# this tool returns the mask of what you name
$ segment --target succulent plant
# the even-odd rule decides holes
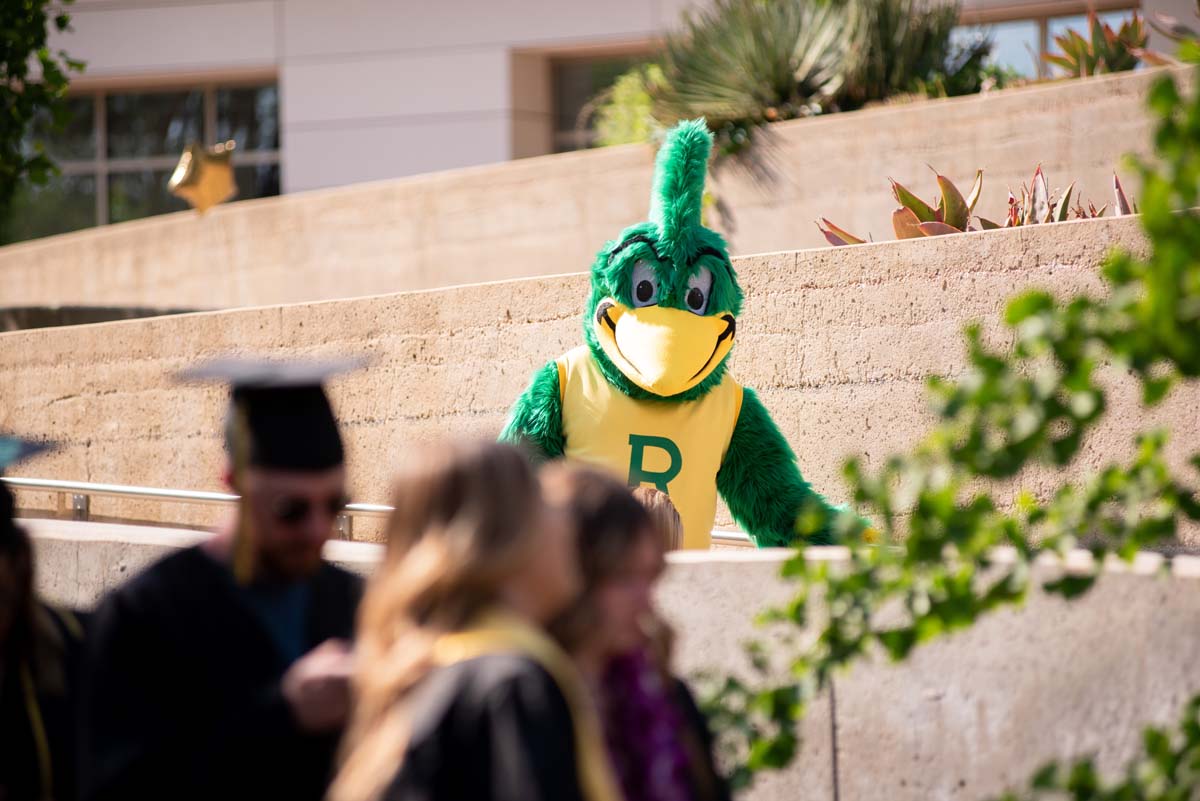
[[[1088,14],[1088,30],[1091,38],[1086,38],[1072,28],[1054,39],[1061,53],[1043,55],[1044,60],[1061,68],[1071,77],[1084,77],[1099,74],[1133,70],[1147,53],[1145,49],[1148,31],[1136,11],[1115,32],[1110,25],[1099,20],[1094,11]]]
[[[897,239],[908,239],[949,234],[975,230],[970,224],[971,215],[981,193],[983,170],[978,170],[971,190],[965,198],[958,188],[945,176],[935,173],[940,194],[935,205],[931,206],[895,180],[889,179],[894,197],[900,205],[892,214],[893,229]],[[822,217],[817,224],[827,241],[836,246],[865,243],[863,239],[847,232]]]
[[[1009,190],[1007,213],[1003,226],[984,218],[979,218],[980,225],[983,230],[1067,221],[1073,211],[1075,219],[1090,219],[1102,217],[1108,207],[1106,203],[1098,211],[1090,201],[1086,211],[1076,196],[1074,210],[1070,205],[1076,182],[1071,183],[1059,198],[1053,198],[1048,188],[1048,182],[1039,164],[1029,185],[1020,187],[1020,200]],[[1132,204],[1128,201],[1118,178],[1114,172],[1113,180],[1114,194],[1114,217],[1135,213]]]
[[[1114,212],[1113,216],[1124,216],[1137,213],[1137,204],[1128,199],[1124,191],[1118,176],[1114,172],[1113,181],[1114,199],[1113,208]],[[1076,219],[1095,219],[1103,216],[1108,207],[1107,203],[1098,210],[1090,202],[1086,211],[1078,201],[1073,211]]]
[[[1009,190],[1007,210],[1003,226],[988,219],[979,218],[982,230],[986,230],[1065,221],[1068,217],[1070,200],[1075,188],[1075,182],[1071,183],[1060,198],[1052,198],[1044,172],[1039,164],[1029,185],[1020,187],[1020,200]]]
[[[1097,210],[1092,202],[1086,211],[1077,197],[1074,210],[1070,205],[1075,189],[1075,182],[1071,183],[1059,198],[1053,198],[1045,174],[1039,164],[1029,185],[1020,186],[1020,199],[1009,191],[1007,214],[1003,224],[978,216],[978,229],[969,223],[982,190],[982,170],[977,171],[973,187],[965,198],[949,179],[935,172],[940,194],[935,206],[930,205],[897,182],[890,179],[893,195],[901,205],[892,214],[893,230],[898,240],[1066,221],[1073,211],[1075,218],[1096,218],[1104,215],[1108,204]],[[816,225],[831,245],[840,246],[867,243],[864,239],[848,232],[825,218],[820,218]],[[1136,206],[1128,200],[1118,177],[1113,173],[1114,217],[1136,213]]]

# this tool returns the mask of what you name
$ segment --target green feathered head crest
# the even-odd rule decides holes
[[[671,129],[657,155],[650,209],[649,221],[656,226],[661,249],[671,254],[672,260],[677,262],[695,252],[700,245],[699,235],[703,228],[701,217],[708,160],[712,145],[712,137],[702,119],[680,123]]]
[[[701,396],[722,380],[743,296],[722,236],[703,225],[701,217],[712,138],[703,119],[678,123],[667,134],[657,156],[648,220],[629,227],[600,251],[592,269],[592,289],[585,322],[585,337],[606,377],[631,397],[687,400]]]

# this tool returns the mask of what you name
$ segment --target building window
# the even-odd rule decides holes
[[[167,192],[166,183],[184,148],[194,140],[209,144],[232,139],[238,144],[233,158],[239,199],[278,195],[280,190],[278,89],[275,85],[209,85],[166,90],[91,92],[72,95],[68,101],[71,119],[65,131],[48,133],[44,126],[34,125],[33,140],[41,141],[62,172],[43,187],[23,187],[0,231],[0,241],[12,242],[186,209],[186,203]]]
[[[652,55],[647,52],[596,57],[564,57],[551,60],[551,74],[554,124],[553,139],[554,153],[584,149],[595,145],[595,133],[592,127],[594,118],[592,100],[610,88],[621,75],[638,64],[645,63]]]
[[[1059,16],[1028,16],[996,20],[981,24],[962,25],[955,30],[954,37],[963,40],[984,35],[991,36],[994,46],[989,62],[1015,71],[1021,76],[1029,78],[1055,77],[1062,71],[1046,63],[1043,56],[1059,51],[1054,38],[1073,28],[1086,38],[1090,38],[1086,12]],[[1108,24],[1115,30],[1132,15],[1134,8],[1101,11],[1096,15],[1100,21]]]

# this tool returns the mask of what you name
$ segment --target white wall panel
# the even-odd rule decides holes
[[[504,111],[509,105],[508,53],[504,47],[483,50],[428,51],[386,56],[352,58],[336,63],[286,63],[282,71],[286,89],[283,108],[285,126],[295,123],[356,119],[379,119],[483,111]]]
[[[72,57],[87,61],[86,76],[145,74],[157,75],[171,71],[234,69],[242,67],[270,65],[278,62],[275,0],[243,1],[145,7],[78,6],[70,8],[73,32],[53,35],[52,47],[65,49]]]
[[[287,58],[317,57],[348,52],[390,52],[416,48],[441,48],[486,43],[518,46],[564,40],[583,41],[645,35],[655,29],[654,0],[570,0],[368,0],[286,0],[284,39]]]
[[[343,126],[291,127],[283,143],[283,191],[288,192],[417,174],[433,171],[505,161],[509,155],[510,125],[508,113],[494,112],[388,124],[347,124]]]

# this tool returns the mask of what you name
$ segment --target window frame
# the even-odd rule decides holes
[[[569,129],[559,129],[558,124],[559,112],[555,90],[556,70],[563,65],[615,60],[620,59],[651,60],[660,54],[663,43],[663,39],[650,39],[619,42],[606,45],[591,44],[572,48],[559,48],[543,51],[546,62],[548,89],[550,100],[549,122],[550,132],[550,154],[585,151],[593,146],[594,131],[583,132],[576,125]],[[575,146],[566,150],[558,150],[561,142],[569,142]],[[581,138],[589,140],[581,143]]]
[[[110,222],[109,195],[109,175],[150,170],[174,170],[181,154],[137,157],[108,157],[107,152],[107,131],[106,102],[109,95],[182,91],[198,91],[202,93],[201,140],[206,147],[217,143],[217,90],[273,86],[278,90],[278,76],[272,73],[230,77],[211,77],[193,80],[153,81],[122,81],[109,83],[77,81],[68,94],[69,98],[91,97],[93,104],[93,132],[95,136],[95,151],[92,159],[56,159],[55,163],[63,176],[91,175],[95,177],[95,227],[106,225]],[[281,159],[283,129],[281,112],[277,121],[281,145],[271,150],[236,150],[234,156],[234,167],[276,165],[282,172]]]

